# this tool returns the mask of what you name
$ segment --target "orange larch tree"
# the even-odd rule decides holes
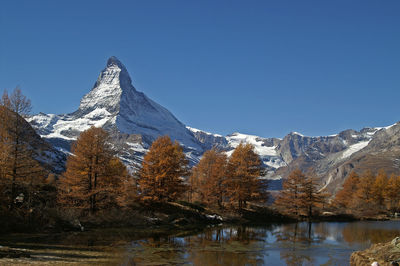
[[[131,209],[135,206],[139,199],[137,184],[138,176],[138,172],[129,173],[125,167],[122,177],[123,175],[122,182],[122,191],[121,189],[120,194],[117,198],[119,206],[123,207],[124,208]],[[119,160],[118,164],[123,162]]]
[[[193,168],[191,177],[190,178],[190,185],[195,194],[194,199],[198,199],[202,202],[204,202],[210,205],[215,204],[221,207],[222,203],[225,193],[225,187],[224,183],[226,179],[227,163],[227,157],[225,153],[217,151],[213,149],[204,153],[199,163]]]
[[[277,197],[274,204],[278,207],[279,211],[289,215],[298,216],[301,214],[303,203],[302,195],[303,187],[306,177],[300,169],[296,169],[290,173],[287,179],[283,180],[282,189]]]
[[[399,212],[400,210],[400,176],[398,176],[394,174],[392,174],[389,179],[387,185],[385,193],[385,197],[388,201],[389,209],[394,212]]]
[[[319,189],[319,185],[317,176],[312,170],[306,174],[305,178],[302,183],[300,198],[300,206],[302,210],[303,215],[308,216],[306,217],[310,218],[314,215],[315,209],[319,209],[319,208],[326,200],[328,194],[324,191]]]
[[[346,179],[341,190],[337,192],[337,193],[334,200],[334,205],[335,205],[340,208],[350,208],[354,205],[355,195],[357,191],[358,185],[360,181],[358,174],[353,171],[352,171]]]
[[[371,207],[370,203],[374,203],[373,191],[373,187],[375,182],[376,177],[375,176],[370,170],[365,171],[360,177],[357,187],[357,190],[355,195],[357,202],[358,207],[362,209],[369,208]]]
[[[117,199],[122,190],[121,186],[123,179],[127,174],[125,166],[115,157],[108,140],[108,133],[100,128],[93,127],[81,133],[77,140],[72,147],[72,153],[67,160],[66,171],[60,179],[59,184],[60,191],[59,196],[59,201],[64,207],[88,211],[93,214],[98,210],[117,204]]]
[[[8,128],[9,118],[7,114],[9,111],[4,106],[0,106],[0,201],[4,204],[0,204],[0,211],[8,211],[11,203],[12,205],[13,200],[11,196],[11,177],[10,173],[11,166],[9,157],[12,151],[12,147],[9,141],[9,135]]]
[[[267,192],[266,194],[267,185],[266,181],[260,178],[262,174],[263,170],[260,157],[254,151],[254,147],[250,144],[245,144],[241,143],[236,147],[228,161],[227,170],[227,177],[225,181],[226,189],[226,193],[231,203],[237,202],[240,209],[249,201],[258,200],[267,201]]]
[[[138,184],[139,193],[142,200],[159,201],[172,201],[178,199],[183,193],[185,189],[184,178],[188,176],[189,174],[188,162],[182,148],[177,141],[172,142],[169,136],[162,136],[155,140],[152,144],[149,150],[144,157],[141,170],[140,169]]]
[[[125,206],[124,200],[130,199],[130,196],[137,197],[137,191],[133,187],[129,186],[131,183],[133,178],[129,173],[126,167],[120,159],[115,156],[113,156],[105,169],[104,178],[103,182],[101,182],[102,186],[99,190],[97,198],[98,203],[97,204],[99,208],[106,209],[110,207],[116,207]]]
[[[379,170],[371,189],[372,189],[372,196],[374,204],[376,204],[379,208],[383,208],[385,204],[385,192],[387,189],[388,178],[386,172],[382,169],[380,170]]]
[[[312,169],[305,175],[300,169],[296,169],[289,174],[288,178],[283,181],[283,189],[279,193],[275,201],[275,205],[279,211],[285,214],[296,217],[303,216],[310,218],[314,215],[316,209],[321,209],[325,202],[328,195],[324,190],[319,188],[317,176]]]
[[[24,194],[24,203],[27,203],[27,208],[30,209],[30,204],[32,196],[34,184],[43,182],[44,171],[42,167],[34,158],[32,149],[29,147],[29,143],[35,133],[29,127],[24,118],[30,113],[31,107],[30,99],[23,95],[20,89],[16,87],[10,95],[5,90],[0,101],[1,122],[0,137],[2,151],[0,155],[0,172],[2,180],[8,183],[5,187],[11,187],[7,191],[9,207],[14,208],[16,196]]]

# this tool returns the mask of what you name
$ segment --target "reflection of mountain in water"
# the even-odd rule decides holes
[[[263,242],[268,232],[268,228],[255,228],[240,226],[239,227],[219,228],[205,231],[194,236],[182,237],[168,237],[160,238],[155,244],[154,239],[134,242],[129,249],[131,254],[135,254],[131,258],[131,263],[160,264],[170,264],[189,263],[195,265],[262,265],[265,252],[263,248]]]
[[[370,242],[372,244],[387,242],[400,234],[398,225],[390,224],[386,227],[382,228],[380,224],[376,222],[360,222],[358,223],[350,223],[345,226],[342,231],[342,235],[344,240],[349,244]]]
[[[384,222],[323,223],[271,224],[257,227],[247,226],[238,226],[207,228],[198,228],[188,231],[177,228],[173,230],[124,228],[95,230],[88,232],[73,232],[44,235],[35,235],[29,234],[10,237],[0,236],[0,244],[25,249],[40,256],[50,256],[58,261],[68,260],[68,262],[85,265],[91,263],[121,265],[174,265],[178,264],[201,265],[348,265],[350,254],[355,250],[364,249],[377,242],[386,242],[400,234],[400,223],[395,221]],[[1,258],[0,264],[4,264]]]
[[[280,258],[285,261],[287,265],[301,265],[305,263],[310,264],[314,263],[313,258],[308,254],[301,251],[306,249],[313,243],[321,243],[324,239],[324,237],[314,233],[312,226],[312,223],[295,223],[293,224],[282,225],[274,234],[276,240],[281,250],[280,254]]]

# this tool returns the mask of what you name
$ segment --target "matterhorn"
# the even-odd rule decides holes
[[[68,153],[72,142],[78,137],[81,132],[93,126],[102,127],[110,133],[112,143],[119,156],[124,162],[133,166],[139,164],[145,152],[157,137],[167,135],[180,143],[189,159],[194,163],[203,151],[201,144],[194,136],[192,132],[172,114],[168,110],[147,97],[144,93],[137,91],[133,85],[127,69],[116,57],[112,56],[108,59],[106,67],[100,74],[91,91],[82,98],[78,110],[70,114],[58,115],[41,113],[31,117],[29,121],[39,134],[49,142],[57,149]]]

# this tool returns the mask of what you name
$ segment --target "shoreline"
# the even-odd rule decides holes
[[[0,224],[1,228],[0,235],[15,233],[54,233],[88,231],[92,230],[112,228],[121,228],[132,227],[139,228],[144,231],[160,228],[167,228],[171,230],[184,230],[188,228],[194,228],[212,226],[221,224],[226,225],[262,225],[272,223],[320,222],[340,222],[400,220],[400,219],[386,215],[379,215],[364,217],[359,217],[349,214],[343,214],[331,212],[311,217],[300,217],[296,218],[282,214],[277,210],[268,206],[250,205],[246,208],[238,209],[224,208],[222,209],[203,206],[186,202],[159,202],[148,204],[137,204],[134,208],[122,210],[114,209],[92,215],[84,216],[79,218],[73,215],[65,215],[61,212],[54,211],[42,221],[29,220],[30,224],[25,220],[20,220],[16,222],[8,217],[4,217]]]

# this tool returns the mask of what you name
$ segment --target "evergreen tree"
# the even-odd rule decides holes
[[[183,193],[185,189],[184,178],[189,175],[188,164],[182,149],[178,142],[173,143],[169,136],[162,136],[155,140],[149,150],[144,157],[138,183],[141,200],[160,201],[172,201],[178,199]]]

